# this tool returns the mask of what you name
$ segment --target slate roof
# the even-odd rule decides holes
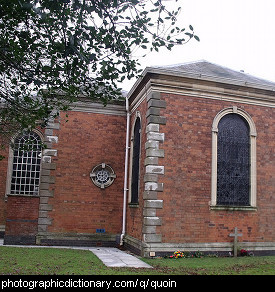
[[[251,87],[256,88],[265,89],[275,91],[275,82],[273,82],[253,76],[249,74],[240,71],[236,71],[229,68],[212,63],[204,60],[199,61],[165,66],[161,66],[147,67],[144,73],[155,73],[185,77],[204,80],[212,81],[231,84]]]

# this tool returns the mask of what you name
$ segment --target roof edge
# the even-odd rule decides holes
[[[222,83],[241,86],[253,88],[258,89],[262,89],[271,91],[275,91],[275,84],[274,82],[274,86],[270,85],[263,84],[259,82],[252,82],[244,81],[237,79],[216,76],[198,73],[193,73],[186,71],[180,71],[170,70],[166,68],[154,67],[147,67],[144,71],[144,73],[151,73],[167,75],[172,76],[183,77],[193,79]],[[240,73],[244,74],[248,75],[245,73],[240,72]]]
[[[218,76],[208,75],[207,74],[191,72],[187,70],[176,70],[171,68],[176,66],[192,64],[202,62],[207,62],[214,65],[227,69],[249,76],[254,77],[261,79],[260,77],[257,77],[240,71],[234,70],[225,66],[218,65],[214,63],[204,60],[194,61],[178,64],[163,66],[152,66],[146,67],[142,73],[140,78],[135,82],[131,89],[128,93],[127,98],[128,98],[133,94],[147,74],[158,74],[179,77],[192,79],[213,82],[241,86],[250,88],[270,91],[275,93],[275,83],[272,85],[264,84],[260,82],[251,82],[237,79]],[[263,79],[261,80],[272,83],[274,82]]]

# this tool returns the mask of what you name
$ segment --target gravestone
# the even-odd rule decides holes
[[[235,226],[234,233],[230,233],[229,235],[230,237],[234,237],[234,257],[237,257],[238,239],[238,237],[242,236],[242,234],[240,233],[238,233],[238,228],[236,227]]]

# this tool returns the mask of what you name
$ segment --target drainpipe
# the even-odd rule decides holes
[[[126,112],[127,116],[126,127],[126,133],[125,160],[124,180],[124,186],[123,205],[123,215],[122,228],[122,232],[120,240],[120,245],[123,245],[123,239],[125,235],[126,230],[126,210],[127,198],[127,194],[128,188],[127,190],[128,180],[127,182],[128,176],[128,162],[129,144],[129,139],[130,125],[130,121],[129,102],[127,96],[126,99]]]

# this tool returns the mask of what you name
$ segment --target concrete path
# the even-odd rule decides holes
[[[88,250],[94,253],[106,266],[111,267],[122,267],[145,268],[152,268],[151,266],[134,256],[127,253],[116,248],[106,247],[81,247],[59,246],[33,246],[17,245],[13,247],[20,247],[25,248],[23,247],[42,248],[62,248],[75,249]],[[3,246],[3,239],[0,239],[0,246]],[[12,246],[10,245],[4,245],[7,246]]]
[[[125,267],[144,268],[152,268],[151,266],[134,256],[127,253],[116,248],[99,247],[94,247],[96,248],[89,248],[89,250],[93,252],[106,266],[111,267]]]

